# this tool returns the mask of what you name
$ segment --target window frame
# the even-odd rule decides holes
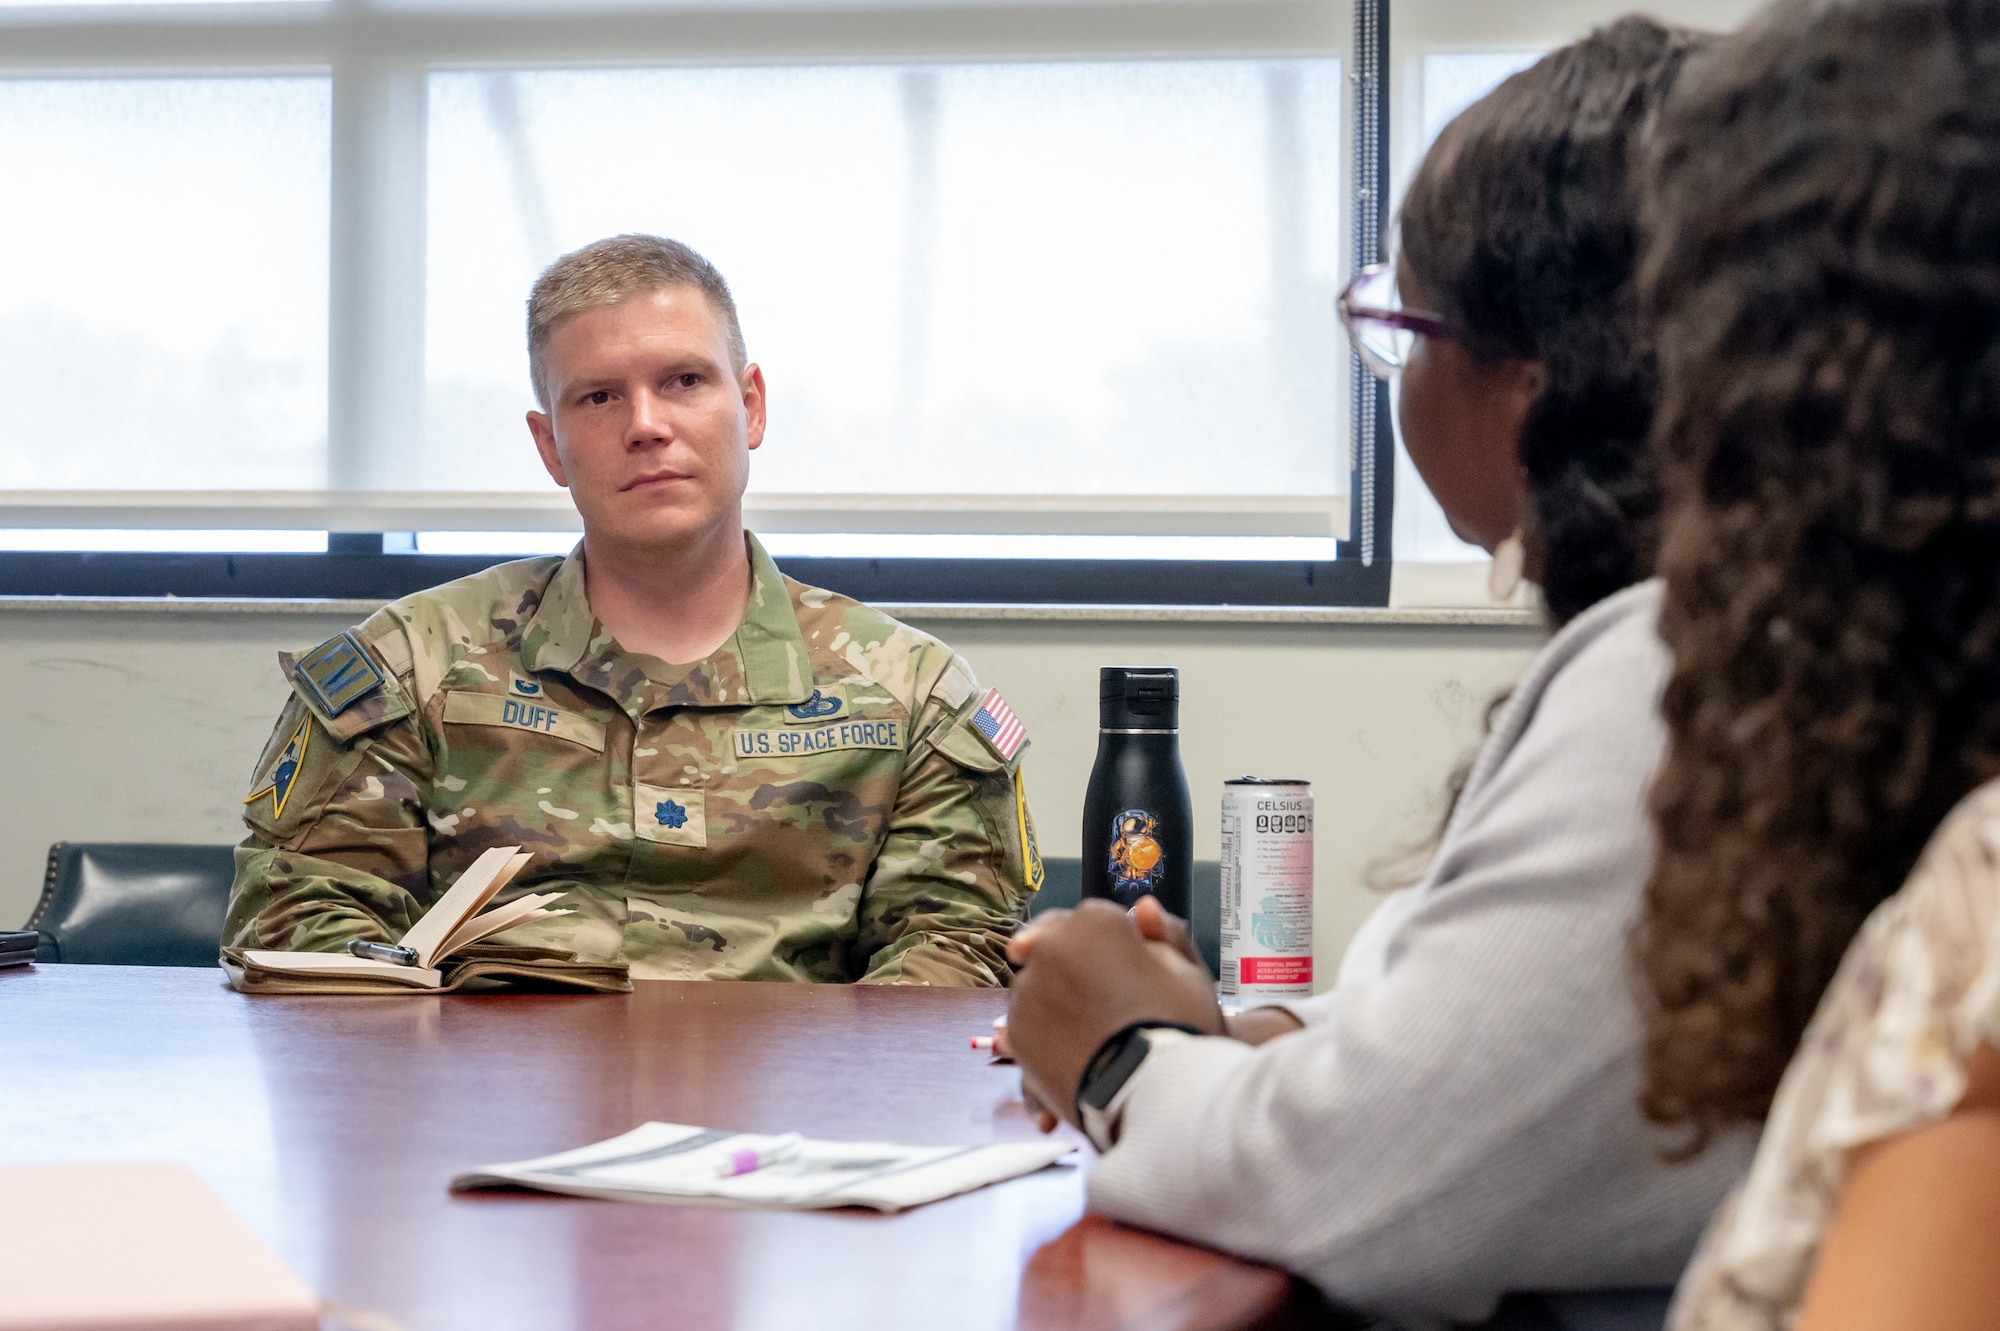
[[[1388,604],[1389,564],[1386,559],[1365,567],[1358,558],[1327,561],[826,558],[777,556],[774,561],[788,576],[868,602],[915,604],[1381,607]],[[374,534],[342,534],[325,553],[0,552],[0,597],[58,596],[103,598],[376,599],[386,602],[508,561],[508,556],[389,553],[357,547],[382,539]]]
[[[0,6],[0,79],[311,75],[331,80],[328,361],[328,495],[351,502],[364,482],[419,442],[423,408],[427,79],[435,70],[982,61],[1337,58],[1354,71],[1353,23],[1341,7],[1290,0],[1098,0],[1092,3],[952,3],[870,8],[721,8],[728,0],[573,11],[500,5],[393,9],[359,0],[247,0],[237,3]],[[1233,518],[1140,514],[1110,531],[1357,535],[1324,562],[995,559],[802,559],[779,561],[809,580],[870,599],[943,602],[1387,605],[1389,494],[1363,495],[1358,479],[1322,528],[1291,514],[1273,528],[1261,516],[1278,498],[1247,499]],[[382,553],[376,532],[391,526],[380,513],[350,512],[345,520],[264,523],[248,512],[217,524],[234,495],[161,496],[162,503],[111,522],[76,522],[35,492],[0,493],[0,506],[14,526],[302,526],[332,531],[327,555],[0,551],[0,595],[317,597],[398,595],[501,561],[500,557]],[[1084,532],[1055,506],[1010,529]],[[1350,196],[1356,119],[1343,126],[1342,191]],[[161,510],[211,500],[203,520],[181,520]],[[854,508],[895,508],[893,497],[855,496]],[[1386,17],[1388,0],[1355,0],[1355,9]],[[1343,208],[1339,246],[1350,251],[1354,221]],[[1348,446],[1362,473],[1378,450]]]

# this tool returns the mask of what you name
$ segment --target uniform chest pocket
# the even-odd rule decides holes
[[[603,726],[575,713],[532,699],[492,694],[452,692],[446,696],[442,719],[447,724],[486,726],[527,735],[546,735],[577,744],[601,755],[605,746],[605,731]]]
[[[625,843],[631,838],[629,804],[615,797],[607,767],[605,726],[576,711],[541,700],[471,692],[447,692],[441,714],[444,751],[439,757],[432,826],[455,837],[489,831],[496,841],[528,843],[566,855],[591,847]]]

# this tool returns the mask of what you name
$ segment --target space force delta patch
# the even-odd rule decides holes
[[[840,750],[859,749],[900,750],[903,746],[903,725],[895,720],[855,719],[809,729],[802,728],[777,730],[737,728],[733,732],[733,751],[738,758],[793,757]]]
[[[302,717],[297,727],[277,756],[271,768],[244,802],[247,806],[268,795],[272,800],[272,819],[281,818],[296,781],[310,741],[311,717]]]

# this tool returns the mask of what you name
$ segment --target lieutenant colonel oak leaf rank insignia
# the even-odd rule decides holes
[[[971,718],[974,726],[1003,761],[1012,759],[1025,739],[1025,728],[1004,701],[997,689],[989,691]]]
[[[282,816],[289,796],[295,784],[309,742],[311,718],[307,716],[301,719],[297,727],[279,754],[272,768],[244,802],[247,806],[268,794],[273,800],[272,819],[276,820]]]
[[[655,812],[656,821],[661,825],[671,829],[680,829],[687,823],[687,811],[683,806],[673,800],[658,801]]]

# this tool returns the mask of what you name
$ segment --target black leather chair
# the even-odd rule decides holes
[[[233,871],[233,848],[226,846],[87,843],[57,843],[51,847],[42,896],[27,927],[41,931],[37,961],[94,964],[211,966],[215,962]],[[1219,969],[1219,863],[1198,861],[1193,868],[1193,933],[1212,974]],[[1044,887],[1030,899],[1030,915],[1052,907],[1072,907],[1080,900],[1081,864],[1076,858],[1047,860]]]
[[[51,847],[42,895],[27,926],[41,932],[36,961],[91,964],[215,967],[233,872],[232,846],[141,844],[57,843]]]
[[[1194,939],[1212,974],[1219,973],[1219,907],[1220,863],[1197,861],[1192,867],[1191,929]],[[1045,880],[1042,889],[1031,897],[1029,903],[1029,917],[1051,908],[1072,908],[1080,901],[1081,879],[1081,860],[1072,858],[1045,859]]]

